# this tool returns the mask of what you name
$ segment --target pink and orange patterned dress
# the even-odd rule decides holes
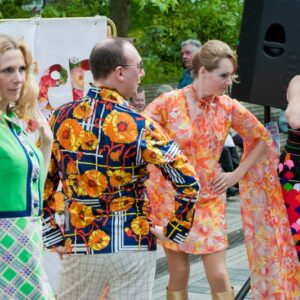
[[[203,99],[197,99],[191,85],[180,90],[176,90],[160,96],[147,107],[146,111],[155,121],[159,123],[170,136],[179,146],[195,168],[202,187],[199,200],[196,204],[195,214],[193,226],[185,242],[179,246],[169,242],[164,244],[166,248],[197,254],[209,254],[228,248],[226,219],[225,218],[226,204],[222,197],[212,193],[211,185],[220,168],[218,163],[226,137],[231,127],[243,137],[244,149],[242,162],[259,140],[264,140],[268,146],[268,150],[265,156],[255,163],[239,182],[240,187],[241,209],[245,239],[251,275],[251,284],[253,299],[300,299],[300,270],[296,252],[293,243],[276,169],[278,164],[278,158],[276,150],[272,141],[263,125],[244,107],[237,101],[225,95]],[[162,177],[159,170],[153,168],[147,188],[153,207],[153,221],[159,225],[166,225],[172,209],[172,188]]]

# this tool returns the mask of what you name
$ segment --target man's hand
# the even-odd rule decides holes
[[[163,227],[161,226],[157,226],[153,227],[150,229],[151,231],[156,237],[157,238],[161,240],[168,240],[166,236],[163,233]]]
[[[55,251],[59,256],[62,261],[64,254],[65,256],[65,247],[63,246],[59,246],[55,248]]]

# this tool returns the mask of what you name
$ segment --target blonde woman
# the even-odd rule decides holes
[[[51,130],[46,121],[36,109],[37,90],[34,80],[32,59],[29,51],[23,42],[17,41],[6,35],[0,35],[0,175],[1,179],[0,188],[0,266],[0,299],[55,299],[42,267],[42,254],[41,215],[44,180],[44,174],[48,167],[50,158],[52,138]],[[42,152],[30,141],[20,125],[20,121],[26,114],[35,118],[40,130]]]

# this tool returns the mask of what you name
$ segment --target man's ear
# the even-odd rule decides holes
[[[119,66],[114,70],[116,71],[114,71],[116,75],[118,80],[122,82],[124,82],[125,78],[124,77],[124,69],[120,66]]]

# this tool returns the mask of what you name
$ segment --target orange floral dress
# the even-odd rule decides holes
[[[226,137],[231,127],[243,137],[244,147],[242,162],[259,140],[264,140],[268,146],[268,150],[265,156],[255,163],[239,182],[243,225],[251,276],[251,284],[253,299],[300,299],[300,275],[299,264],[290,231],[277,173],[278,157],[273,142],[264,126],[244,107],[237,101],[225,95],[204,99],[197,99],[191,85],[181,89],[164,94],[149,104],[146,111],[154,120],[160,124],[169,135],[179,146],[195,168],[201,185],[200,197],[196,205],[194,221],[193,226],[185,242],[179,246],[170,242],[162,244],[167,248],[194,254],[207,254],[226,249],[228,245],[226,218],[225,220],[226,203],[222,197],[212,193],[211,185],[220,168],[218,163]],[[171,186],[162,177],[159,170],[153,168],[150,179],[147,183],[147,190],[152,203],[154,223],[165,226],[172,211],[173,192]]]

